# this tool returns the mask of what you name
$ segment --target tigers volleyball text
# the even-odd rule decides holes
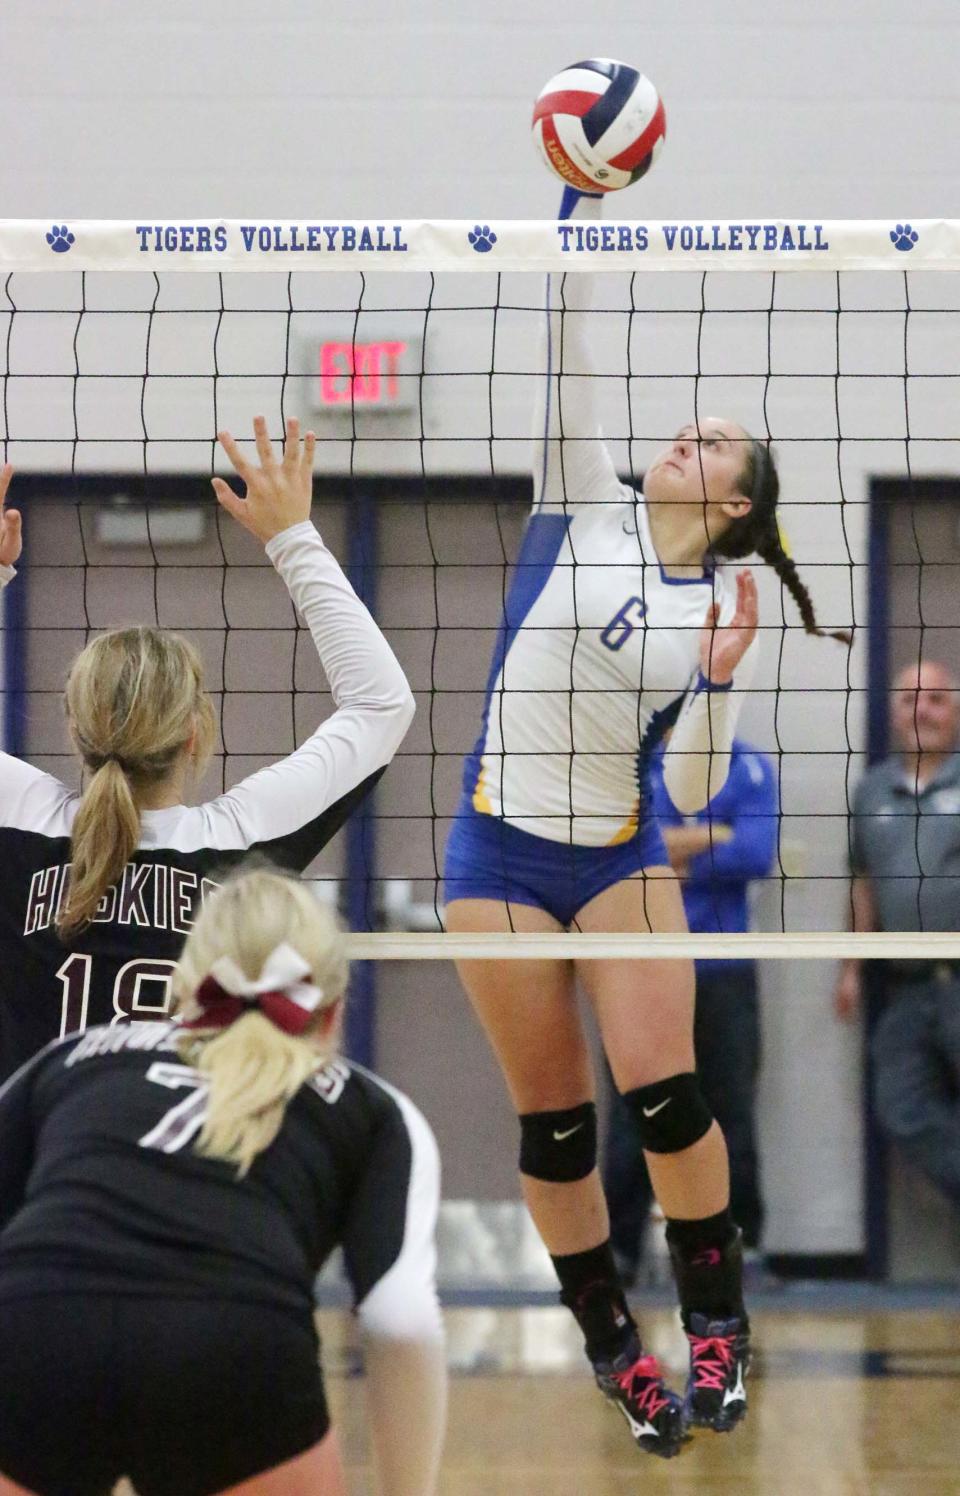
[[[709,251],[726,252],[751,251],[830,250],[829,241],[823,237],[823,224],[758,224],[683,223],[658,225],[667,251]],[[556,227],[563,250],[568,252],[641,251],[649,248],[650,236],[645,224],[561,223]]]
[[[247,254],[323,253],[327,254],[369,252],[376,255],[406,253],[410,247],[402,224],[238,224],[239,246],[226,225],[150,224],[135,226],[141,253],[220,254],[238,246]],[[792,223],[722,223],[694,222],[658,224],[655,230],[643,224],[589,223],[564,222],[556,225],[557,241],[562,253],[633,253],[649,249],[652,236],[659,236],[667,253],[704,252],[734,253],[741,252],[827,251],[831,248],[822,224]]]
[[[343,225],[309,224],[303,225],[241,224],[238,229],[245,252],[304,252],[335,251],[406,252],[408,248],[401,224]],[[221,225],[152,224],[135,226],[142,252],[223,253],[231,247],[227,226]]]

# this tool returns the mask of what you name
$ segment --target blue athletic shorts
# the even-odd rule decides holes
[[[475,811],[468,797],[462,799],[447,843],[445,858],[445,902],[457,899],[490,899],[533,906],[549,912],[564,928],[571,925],[578,911],[606,888],[637,875],[644,867],[669,866],[669,857],[657,822],[649,819],[630,841],[613,846],[592,847],[552,841],[523,831],[496,817]]]

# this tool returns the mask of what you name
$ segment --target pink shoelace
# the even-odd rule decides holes
[[[725,1337],[702,1337],[690,1335],[695,1383],[697,1389],[724,1390],[726,1374],[733,1360],[733,1336]]]
[[[627,1371],[620,1374],[617,1379],[625,1392],[633,1399],[648,1421],[652,1421],[661,1410],[668,1405],[668,1400],[663,1394],[660,1366],[654,1356],[640,1357]],[[634,1390],[634,1382],[639,1379],[645,1380],[649,1383],[638,1396]]]

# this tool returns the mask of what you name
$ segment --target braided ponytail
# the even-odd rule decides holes
[[[822,638],[830,637],[849,646],[852,642],[852,632],[845,630],[824,630],[818,626],[812,601],[808,590],[800,577],[793,560],[784,550],[775,520],[769,529],[759,537],[755,547],[757,553],[776,573],[782,584],[790,593],[796,603],[807,633]]]
[[[712,554],[721,559],[739,559],[755,553],[773,569],[796,603],[806,632],[821,638],[829,637],[848,645],[852,644],[852,632],[845,630],[823,630],[817,624],[813,602],[792,558],[784,550],[776,518],[780,487],[779,476],[770,448],[752,438],[750,454],[741,480],[741,491],[751,496],[751,507],[748,513],[732,521],[726,530],[714,539],[711,549]]]

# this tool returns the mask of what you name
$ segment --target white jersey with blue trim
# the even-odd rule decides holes
[[[547,369],[535,418],[534,463],[535,501],[507,600],[488,684],[481,735],[466,767],[465,788],[475,809],[549,840],[592,846],[619,844],[635,835],[642,814],[644,756],[668,726],[676,724],[667,753],[665,780],[678,808],[688,813],[703,806],[724,784],[739,701],[752,675],[757,645],[751,645],[728,690],[704,690],[699,670],[700,634],[711,603],[719,602],[721,624],[735,612],[735,590],[721,568],[695,576],[667,577],[657,557],[642,493],[621,482],[602,436],[586,339],[592,275],[577,273],[563,278],[560,311],[547,300]]]

